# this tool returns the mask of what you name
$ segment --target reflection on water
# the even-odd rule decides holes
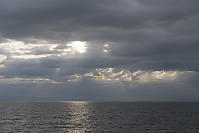
[[[130,133],[134,132],[137,133],[199,133],[199,103],[153,103],[119,102],[106,102],[102,103],[88,102],[37,102],[33,103],[0,103],[0,133],[44,133],[61,133],[68,132],[72,133],[97,132]]]
[[[65,131],[70,132],[80,133],[84,133],[92,130],[88,130],[91,128],[88,116],[89,116],[88,102],[66,102],[66,104],[69,108],[69,112],[67,109],[67,111],[71,117],[70,118],[70,123],[71,127],[66,129]]]

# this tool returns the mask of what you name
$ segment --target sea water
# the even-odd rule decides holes
[[[77,102],[13,102],[7,103],[9,102],[0,103],[0,133],[62,133],[66,132],[77,133],[92,132],[96,133],[100,132],[127,133],[199,133],[199,103],[167,102],[82,102]]]

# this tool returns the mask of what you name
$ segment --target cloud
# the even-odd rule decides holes
[[[171,0],[163,1],[153,0],[149,1],[145,0],[104,0],[98,1],[86,0],[82,1],[70,0],[61,0],[57,1],[51,0],[38,0],[34,1],[18,0],[13,1],[9,0],[4,1],[0,0],[0,74],[2,86],[10,90],[20,87],[25,88],[20,85],[25,84],[42,84],[43,88],[51,88],[47,91],[50,97],[55,99],[61,96],[64,100],[64,94],[68,93],[75,96],[66,95],[72,99],[79,97],[83,99],[102,99],[106,97],[108,99],[126,99],[152,99],[153,96],[160,100],[165,91],[169,91],[164,99],[173,99],[185,95],[183,98],[193,100],[196,95],[186,95],[186,88],[190,88],[190,93],[197,92],[198,82],[199,60],[198,62],[199,52],[199,27],[198,29],[199,16],[198,1],[192,0],[188,1],[176,0]],[[35,92],[33,97],[40,92],[38,87],[29,87]],[[60,90],[57,94],[53,88],[60,88],[63,92],[63,96]],[[150,91],[150,96],[144,93],[148,87]],[[16,84],[21,84],[14,87],[10,86],[11,81]],[[90,91],[94,94],[90,97],[86,95]],[[129,93],[122,93],[125,87]],[[52,85],[52,81],[58,85]],[[82,90],[74,88],[83,88]]]

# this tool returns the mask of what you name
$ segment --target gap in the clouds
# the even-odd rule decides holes
[[[79,41],[72,41],[66,45],[70,48],[72,52],[77,53],[75,52],[81,53],[85,53],[87,50],[87,44],[88,46],[87,42]]]
[[[51,56],[63,56],[78,55],[86,53],[88,48],[88,43],[85,41],[73,41],[62,43],[53,43],[49,42],[46,40],[40,40],[35,39],[34,42],[27,42],[19,40],[7,39],[5,39],[5,41],[0,43],[0,50],[3,51],[1,55],[0,56],[0,62],[4,61],[8,57],[12,59],[34,59],[43,58]]]

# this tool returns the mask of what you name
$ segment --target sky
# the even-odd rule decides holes
[[[0,0],[0,101],[40,101],[47,100],[51,101],[78,100],[101,101],[199,101],[199,19],[199,0],[104,0],[85,0],[81,1],[77,0]]]

